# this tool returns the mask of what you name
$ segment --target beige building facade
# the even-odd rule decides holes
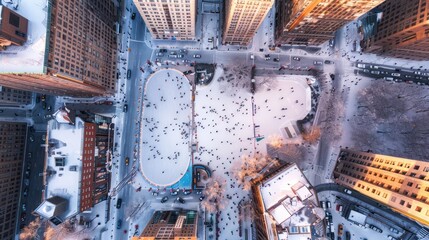
[[[429,162],[408,159],[378,154],[342,149],[339,154],[336,166],[334,170],[334,179],[339,184],[355,190],[379,202],[408,217],[425,225],[429,225]]]
[[[196,8],[197,0],[133,0],[149,31],[154,39],[192,40],[195,40]]]
[[[319,45],[333,38],[336,31],[350,21],[357,18],[385,0],[357,0],[355,1],[345,0],[285,0],[283,1],[277,1],[276,10],[276,18],[275,41],[277,45],[286,44],[309,45]]]
[[[377,27],[377,32],[364,46],[364,51],[394,57],[418,60],[429,60],[429,2],[426,0],[398,0],[394,1],[386,1],[377,8],[382,12],[382,18]]]
[[[21,72],[16,70],[13,66],[0,66],[0,85],[16,89],[42,93],[52,95],[62,95],[84,97],[112,95],[115,90],[117,75],[116,59],[117,45],[117,37],[114,24],[117,20],[116,7],[113,1],[85,1],[49,1],[46,16],[48,34],[46,34],[47,41],[37,41],[42,59],[33,62],[41,65],[36,72],[34,66],[25,67],[26,61],[22,60]],[[29,24],[30,32],[32,25],[31,20]]]
[[[274,3],[274,0],[225,0],[225,16],[224,23],[222,40],[222,44],[241,45],[245,46],[249,45],[255,33],[267,15]]]

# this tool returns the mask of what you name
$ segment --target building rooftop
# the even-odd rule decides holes
[[[58,217],[62,219],[66,219],[71,216],[79,212],[80,186],[82,162],[82,157],[84,125],[84,121],[77,116],[75,125],[60,123],[54,120],[48,121],[48,132],[47,136],[49,145],[46,170],[47,174],[47,185],[45,198],[48,199],[57,196],[68,200],[68,205],[65,211],[59,216],[54,216],[52,212],[55,209],[45,201],[36,211],[41,215],[48,218],[54,217]]]
[[[46,48],[48,13],[48,0],[22,0],[17,11],[13,8],[12,4],[6,4],[0,7],[0,12],[2,7],[7,7],[25,18],[29,21],[27,41],[23,46],[10,46],[0,52],[0,73],[31,73],[40,74],[44,73],[44,64],[47,57],[46,53],[47,49]]]

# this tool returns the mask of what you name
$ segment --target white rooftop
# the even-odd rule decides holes
[[[29,21],[28,28],[28,38],[26,43],[22,46],[10,46],[5,49],[7,50],[0,51],[0,73],[44,73],[44,64],[46,45],[47,19],[47,0],[22,0],[17,10],[14,9],[12,4],[8,4],[3,1],[3,5],[16,12],[27,19]]]
[[[192,114],[191,109],[191,86],[188,80],[180,71],[171,69],[164,69],[156,72],[149,78],[145,86],[145,98],[143,109],[142,127],[141,168],[143,175],[147,181],[156,186],[165,187],[170,186],[178,182],[185,174],[188,169],[191,160],[190,141],[191,137],[190,130],[190,123]]]
[[[366,215],[363,214],[353,210],[351,210],[349,215],[348,219],[360,224],[365,225],[366,219]]]
[[[301,183],[308,188],[310,185],[307,181],[303,174],[295,163],[289,167],[265,181],[260,186],[260,190],[262,197],[265,209],[268,209],[279,203],[281,201],[287,196],[292,197],[296,196],[292,188],[296,183]]]
[[[46,198],[58,196],[68,199],[69,204],[68,209],[62,217],[65,219],[72,215],[78,213],[79,209],[80,187],[82,162],[82,157],[84,125],[83,120],[77,117],[75,125],[61,124],[53,120],[49,121],[48,126],[48,137],[51,142],[57,142],[58,140],[57,148],[51,148],[47,164],[48,168],[57,172],[47,178],[47,185]],[[56,166],[56,158],[65,158],[65,166]],[[70,166],[76,166],[77,171],[71,171]],[[49,208],[44,208],[47,214],[49,214]]]

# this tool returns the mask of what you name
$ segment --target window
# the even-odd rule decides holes
[[[402,199],[400,202],[400,205],[404,205],[405,203],[404,199],[403,201]]]
[[[18,16],[15,14],[11,12],[10,13],[9,20],[9,24],[10,24],[16,27],[17,28],[19,28],[19,20],[20,20],[19,16]]]
[[[422,208],[419,206],[417,206],[415,210],[418,212],[421,212]]]
[[[407,185],[407,186],[412,187],[413,185],[413,183],[412,182],[408,182]]]

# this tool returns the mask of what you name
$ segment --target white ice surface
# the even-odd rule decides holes
[[[145,178],[154,185],[164,187],[169,186],[179,181],[186,172],[188,168],[191,157],[190,146],[190,136],[191,104],[191,87],[186,77],[180,72],[176,70],[165,69],[157,72],[149,78],[145,88],[145,99],[144,103],[142,124],[144,125],[142,135],[142,157],[141,162],[142,166],[141,170]]]

